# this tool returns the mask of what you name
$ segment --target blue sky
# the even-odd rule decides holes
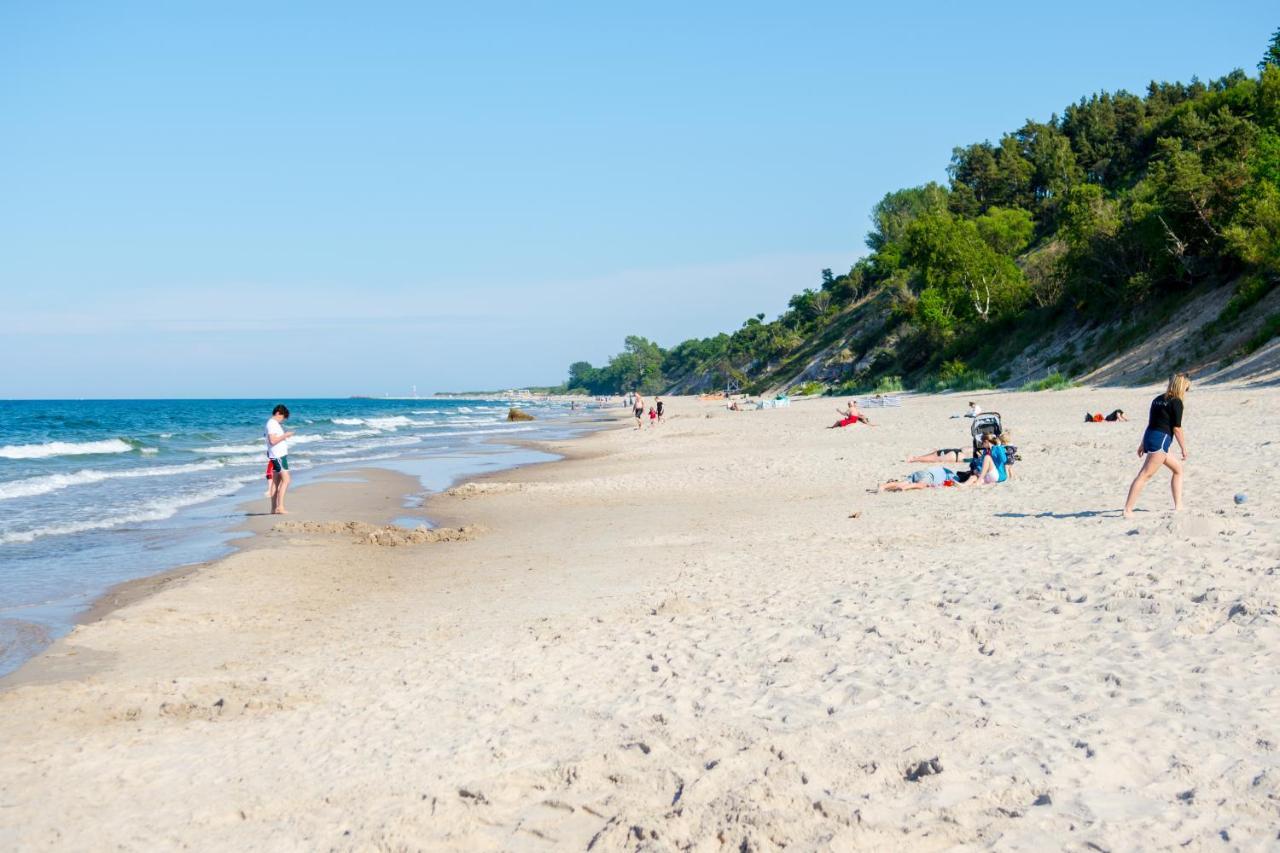
[[[500,387],[561,381],[571,360],[604,361],[633,332],[667,344],[734,328],[756,311],[774,315],[827,266],[842,272],[861,253],[869,209],[886,191],[944,177],[952,146],[994,137],[1099,89],[1141,91],[1150,79],[1207,79],[1254,65],[1280,20],[1272,3],[874,4],[809,4],[57,3],[8,0],[0,10],[0,397],[123,396],[315,396]]]

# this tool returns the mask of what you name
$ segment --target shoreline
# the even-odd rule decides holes
[[[871,415],[878,428],[827,430],[829,399],[745,414],[681,399],[658,430],[606,429],[570,440],[575,458],[479,475],[426,501],[431,518],[486,527],[476,539],[401,547],[358,544],[343,536],[275,534],[68,637],[66,650],[99,665],[88,678],[23,686],[0,695],[0,840],[24,847],[202,845],[221,849],[308,848],[556,849],[579,846],[734,847],[1037,846],[1065,837],[1099,846],[1220,846],[1220,830],[1246,846],[1272,839],[1280,759],[1260,747],[1280,706],[1273,683],[1280,629],[1266,568],[1280,558],[1280,528],[1267,509],[1280,499],[1280,463],[1262,429],[1243,434],[1249,455],[1206,437],[1280,414],[1276,395],[1236,389],[1203,395],[1187,416],[1195,459],[1185,514],[1167,513],[1168,495],[1153,484],[1132,523],[1117,517],[1140,424],[1081,425],[1078,414],[1105,396],[1135,411],[1147,391],[1001,395],[996,403],[1024,451],[1017,478],[991,489],[867,496],[871,479],[901,473],[903,457],[963,428],[948,419],[958,397],[921,397]]]
[[[228,528],[230,553],[212,559],[181,565],[115,584],[96,596],[73,621],[71,629],[11,671],[0,676],[0,694],[26,684],[45,683],[78,677],[77,672],[65,673],[60,663],[48,663],[58,658],[60,645],[78,628],[100,622],[115,613],[181,583],[240,552],[271,546],[266,535],[281,521],[332,521],[327,515],[340,514],[347,520],[386,525],[417,512],[426,527],[461,526],[466,522],[458,519],[447,524],[427,510],[432,502],[466,480],[476,482],[525,468],[547,465],[573,458],[574,451],[568,446],[610,428],[611,418],[583,416],[573,419],[583,424],[583,434],[564,441],[512,440],[494,436],[482,446],[509,446],[556,454],[559,458],[534,462],[520,462],[488,472],[456,475],[442,490],[424,490],[418,478],[389,468],[369,465],[331,470],[297,489],[322,498],[302,513],[289,513],[284,519],[253,511],[265,502],[265,498],[248,499],[236,504],[236,512],[243,512],[243,519]],[[418,507],[405,507],[404,500],[420,495],[424,498]],[[365,491],[364,500],[356,500],[356,491]],[[352,482],[350,478],[361,478],[362,483]],[[372,505],[383,505],[371,512]]]

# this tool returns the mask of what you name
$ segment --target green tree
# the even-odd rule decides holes
[[[913,224],[908,235],[906,257],[920,270],[926,291],[936,291],[952,317],[984,323],[1013,312],[1025,302],[1028,292],[1026,279],[1011,258],[993,249],[983,238],[974,222],[943,213],[923,217]]]
[[[1035,226],[1031,213],[1025,209],[993,207],[974,221],[979,234],[986,243],[998,253],[1011,257],[1017,256],[1029,245],[1034,234]]]
[[[900,190],[886,194],[875,206],[872,211],[873,230],[866,236],[866,245],[874,252],[879,253],[901,242],[912,222],[922,215],[946,210],[948,201],[948,190],[935,183],[931,182],[923,186]]]
[[[1273,34],[1267,49],[1258,65],[1259,71],[1265,71],[1268,66],[1280,66],[1280,27]]]
[[[600,382],[600,372],[587,361],[579,361],[570,365],[568,379],[566,385],[569,390],[583,389],[593,393],[608,393],[597,390]]]

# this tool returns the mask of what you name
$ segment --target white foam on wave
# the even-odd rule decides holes
[[[445,424],[470,424],[493,423],[501,422],[505,418],[499,418],[494,416],[486,417],[462,416],[453,416],[446,419]]]
[[[19,459],[34,459],[68,455],[110,454],[133,451],[134,447],[125,441],[117,438],[100,441],[88,442],[51,442],[42,444],[8,445],[0,448],[0,458]]]
[[[393,430],[400,427],[417,425],[415,421],[405,416],[388,416],[386,417],[374,417],[365,419],[365,423],[371,427],[383,430]]]
[[[265,442],[261,443],[234,445],[221,445],[195,449],[199,453],[224,455],[233,454],[243,454],[256,452],[260,451],[265,453]]]
[[[486,429],[451,431],[446,431],[431,434],[431,438],[454,436],[483,435],[529,431],[538,428],[534,426],[517,426],[515,427]]]
[[[380,431],[391,431],[402,427],[420,425],[424,425],[424,422],[418,422],[404,416],[394,416],[359,418],[334,418],[331,422],[337,425],[352,426],[368,426]]]
[[[12,531],[0,534],[0,544],[30,542],[41,537],[65,535],[115,528],[123,525],[163,520],[171,517],[184,508],[235,493],[245,484],[259,479],[255,477],[239,477],[225,481],[214,487],[200,492],[160,501],[155,501],[141,505],[125,513],[101,519],[77,521],[24,530]]]
[[[363,443],[357,446],[327,450],[309,450],[303,455],[307,457],[329,457],[340,456],[376,448],[406,446],[420,443],[422,439],[418,436],[405,436],[401,437],[390,437],[383,440]]]
[[[227,467],[226,463],[217,460],[195,463],[109,471],[86,469],[74,473],[53,474],[0,483],[0,500],[4,500],[36,496],[76,486],[96,483],[108,480],[171,476],[193,473]]]

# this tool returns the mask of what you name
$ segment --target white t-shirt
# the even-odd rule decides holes
[[[283,436],[285,431],[279,422],[273,417],[266,422],[265,432],[267,443],[267,449],[268,457],[272,459],[279,459],[288,455],[288,441],[282,440],[273,445],[271,441],[272,436]]]

